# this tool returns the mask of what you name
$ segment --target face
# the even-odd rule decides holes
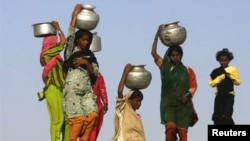
[[[140,108],[141,104],[143,98],[142,97],[138,97],[134,99],[129,99],[129,101],[133,109],[136,110]]]
[[[85,49],[88,47],[90,41],[89,40],[89,36],[88,35],[84,35],[77,40],[77,45],[80,50],[84,50]]]
[[[177,65],[181,60],[181,54],[176,51],[172,51],[171,55],[170,53],[170,58],[171,62],[173,65]]]
[[[220,64],[223,68],[228,67],[229,62],[230,62],[227,56],[222,56],[219,58],[219,62]]]

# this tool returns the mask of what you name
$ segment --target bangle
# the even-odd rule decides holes
[[[189,92],[184,95],[189,99],[193,98],[192,97],[192,94]]]
[[[63,33],[59,30],[57,31],[59,35],[60,34]]]

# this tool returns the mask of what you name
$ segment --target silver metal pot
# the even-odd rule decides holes
[[[53,25],[49,22],[46,22],[42,23],[37,23],[32,25],[33,27],[34,36],[37,37],[44,37],[42,36],[57,34],[57,32]]]
[[[76,27],[80,29],[91,30],[95,28],[96,28],[96,27],[99,22],[99,16],[94,10],[96,7],[92,5],[88,4],[83,4],[82,6],[83,8],[81,12],[77,15]]]
[[[163,26],[160,36],[160,39],[163,44],[167,46],[179,45],[183,43],[186,39],[186,33],[187,35],[185,27],[183,27],[177,24],[179,23],[178,21],[176,22],[170,23]]]
[[[93,32],[93,37],[92,42],[89,49],[93,52],[96,52],[101,51],[102,47],[101,46],[101,39],[97,34],[97,32]]]
[[[150,72],[144,68],[146,66],[144,65],[132,65],[134,66],[130,72],[129,72],[125,82],[125,86],[130,89],[144,89],[148,87],[151,81],[152,77],[151,72]]]

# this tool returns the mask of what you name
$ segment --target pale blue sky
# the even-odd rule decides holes
[[[100,65],[100,69],[105,78],[106,82],[109,100],[109,110],[105,117],[103,126],[99,137],[99,141],[110,141],[114,132],[113,120],[115,99],[117,90],[117,86],[121,76],[125,63],[140,64],[146,64],[145,68],[152,73],[152,79],[151,83],[147,89],[142,90],[145,96],[141,107],[137,112],[141,114],[143,121],[147,139],[149,141],[164,141],[164,126],[160,124],[159,110],[160,92],[160,76],[158,68],[155,65],[150,53],[152,44],[158,25],[178,21],[180,25],[185,27],[187,31],[187,39],[182,45],[184,52],[183,63],[191,67],[195,70],[199,86],[195,96],[193,100],[200,119],[196,126],[189,128],[189,135],[188,137],[190,141],[207,141],[207,125],[212,124],[211,117],[213,110],[214,92],[215,90],[208,85],[209,75],[213,68],[220,66],[215,59],[215,53],[223,48],[227,48],[232,51],[235,57],[231,64],[238,68],[242,82],[240,86],[235,87],[236,95],[234,108],[234,117],[236,124],[250,124],[250,96],[249,59],[250,41],[249,43],[250,23],[250,0],[211,0],[207,1],[203,0],[187,0],[189,1],[177,0],[173,1],[165,0],[80,0],[1,0],[0,4],[1,6],[0,54],[1,76],[0,88],[1,92],[0,99],[0,140],[5,141],[49,141],[50,137],[49,132],[49,118],[46,107],[45,101],[38,102],[36,93],[42,89],[43,85],[41,77],[42,68],[39,62],[39,56],[42,39],[33,37],[33,29],[31,25],[35,23],[46,22],[53,20],[59,21],[63,31],[67,34],[72,11],[76,3],[81,3],[92,4],[96,6],[95,11],[100,15],[100,22],[95,30],[102,39],[102,51],[96,54]],[[166,48],[160,41],[158,44],[158,51],[162,56],[165,52]]]

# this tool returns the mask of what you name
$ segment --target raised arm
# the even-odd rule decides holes
[[[162,28],[163,25],[159,25],[158,29],[155,35],[154,40],[152,45],[151,54],[153,56],[155,64],[160,68],[161,68],[163,60],[161,56],[157,53],[157,49],[158,39],[161,32]]]
[[[128,75],[128,74],[133,67],[131,64],[127,64],[124,68],[124,70],[121,78],[118,86],[118,98],[123,98],[123,91],[126,79]]]
[[[76,4],[72,13],[70,24],[69,28],[68,29],[67,42],[66,47],[64,53],[64,59],[66,60],[68,59],[70,55],[72,55],[75,45],[74,43],[75,37],[75,29],[77,28],[75,28],[77,20],[77,15],[81,12],[82,8],[82,4]]]
[[[56,29],[58,34],[60,38],[60,45],[64,46],[66,42],[66,39],[64,34],[60,27],[59,23],[56,21],[51,21],[51,23],[55,28]]]
[[[73,13],[72,14],[70,25],[73,27],[75,27],[77,19],[77,15],[81,12],[82,8],[82,4],[77,4],[74,9]]]

